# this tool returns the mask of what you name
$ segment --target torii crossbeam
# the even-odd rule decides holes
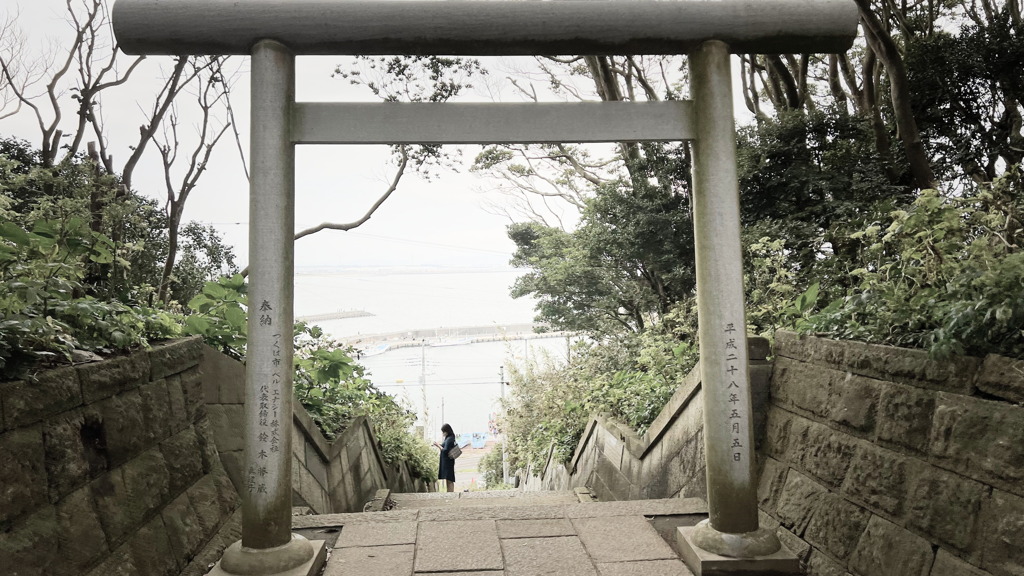
[[[852,0],[117,0],[111,13],[119,48],[130,54],[211,55],[252,55],[249,315],[246,372],[246,488],[243,492],[243,539],[229,547],[216,570],[223,574],[314,574],[321,550],[291,532],[291,460],[294,186],[295,144],[335,143],[428,143],[692,141],[695,242],[709,520],[688,534],[684,549],[687,563],[695,574],[759,574],[793,569],[795,558],[778,557],[779,543],[773,532],[758,527],[750,389],[748,377],[730,53],[834,53],[849,49],[857,32],[858,12]],[[500,55],[615,54],[686,54],[690,55],[691,102],[638,103],[604,102],[566,104],[352,104],[296,103],[294,99],[294,56],[316,54],[355,55],[392,54]]]

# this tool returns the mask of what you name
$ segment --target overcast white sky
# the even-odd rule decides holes
[[[297,266],[386,266],[407,265],[505,267],[515,245],[504,234],[508,219],[484,210],[486,191],[491,184],[468,172],[468,164],[480,147],[467,147],[462,154],[466,165],[459,173],[447,171],[429,182],[407,172],[397,192],[362,226],[350,232],[324,231],[296,242]],[[327,221],[348,222],[361,217],[387,186],[394,172],[389,150],[383,146],[301,146],[297,150],[296,231]],[[184,219],[213,223],[233,247],[241,265],[247,262],[248,186],[234,141],[225,137],[214,153],[209,170],[188,199]],[[150,58],[133,75],[129,85],[106,92],[102,102],[116,164],[130,154],[128,148],[144,119],[141,109],[157,90],[163,70],[169,69],[167,58]],[[16,14],[32,51],[41,52],[47,47],[67,40],[69,29],[63,0],[6,0],[1,13]],[[297,63],[297,99],[311,101],[346,100],[374,101],[374,96],[330,75],[342,57],[301,57]],[[156,150],[151,146],[141,167],[136,170],[135,187],[143,193],[164,200],[163,181]],[[249,83],[247,58],[234,58],[243,71],[235,86],[232,100],[244,147],[248,145]],[[0,121],[0,136],[19,136],[39,146],[39,131],[33,114],[26,109],[17,115]],[[491,97],[479,92],[469,98],[484,101]],[[68,104],[64,116],[73,112]]]
[[[428,182],[408,173],[395,193],[368,223],[350,232],[324,231],[296,242],[297,266],[402,266],[406,265],[504,267],[515,247],[504,232],[509,219],[484,210],[487,201],[501,200],[491,191],[495,183],[468,173],[468,165],[480,147],[466,147],[463,152],[465,167],[458,173],[448,171]],[[296,231],[327,221],[346,222],[360,218],[386,187],[394,171],[387,147],[303,146],[297,150]],[[210,167],[186,203],[185,219],[214,224],[234,249],[241,266],[248,262],[248,186],[234,141],[225,137],[215,152]],[[144,117],[142,110],[158,89],[163,71],[169,69],[169,58],[150,58],[134,73],[129,84],[105,93],[102,103],[116,165],[129,155],[128,145],[136,138]],[[0,13],[0,23],[13,13],[27,38],[27,48],[37,54],[66,41],[70,32],[64,0],[4,0]],[[297,63],[297,99],[311,101],[345,100],[374,101],[376,97],[331,74],[343,57],[301,57]],[[135,189],[163,201],[165,196],[157,151],[151,146],[135,176]],[[249,84],[247,59],[235,57],[235,65],[241,69],[232,100],[244,148],[248,147]],[[39,146],[39,131],[33,114],[26,109],[14,117],[0,120],[0,136],[19,136]],[[464,99],[479,101],[498,99],[515,100],[500,70]],[[72,115],[70,105],[65,105],[65,116]],[[509,66],[510,60],[501,60],[500,65]]]

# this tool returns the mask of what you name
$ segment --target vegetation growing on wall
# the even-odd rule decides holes
[[[860,243],[860,258],[850,274],[857,284],[849,293],[828,303],[824,308],[796,321],[796,329],[834,337],[928,349],[934,356],[995,354],[1024,359],[1024,190],[1020,167],[973,194],[957,197],[943,196],[933,190],[924,191],[908,209],[895,211],[886,218],[849,236]]]
[[[773,232],[773,222],[762,222],[747,229],[744,240],[749,333],[770,335],[777,329],[791,329],[830,337],[926,349],[934,356],[995,354],[1024,359],[1024,191],[1020,167],[969,195],[951,196],[927,189],[903,209],[863,211],[863,219],[830,229],[805,244],[817,247],[818,257],[809,261],[791,243],[800,243]],[[511,391],[500,427],[507,434],[513,466],[542,466],[553,444],[557,461],[569,460],[590,417],[604,412],[642,433],[697,359],[695,303],[691,297],[679,301],[668,316],[645,330],[592,339],[577,347],[569,366],[540,362],[512,369]],[[832,242],[842,244],[843,258],[836,257]]]
[[[117,207],[107,205],[99,216],[90,207],[91,200],[110,193],[114,180],[95,176],[87,162],[75,161],[52,168],[27,165],[9,158],[30,153],[23,143],[3,140],[0,144],[0,372],[10,379],[41,363],[69,359],[75,350],[102,352],[125,350],[178,334],[180,330],[171,313],[149,305],[153,287],[137,280],[135,273],[153,261],[154,252],[150,240],[151,205],[131,194]]]
[[[556,461],[566,462],[571,456],[590,418],[596,414],[604,414],[629,425],[642,434],[674,392],[679,382],[696,363],[697,353],[695,343],[680,338],[680,333],[691,320],[682,307],[668,314],[666,322],[640,334],[626,335],[616,342],[581,341],[575,345],[569,366],[562,366],[546,358],[513,367],[510,373],[511,393],[504,402],[505,413],[499,418],[499,426],[507,439],[510,465],[513,470],[527,465],[543,466],[553,444]]]

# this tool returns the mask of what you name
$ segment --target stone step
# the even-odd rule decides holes
[[[489,505],[467,506],[408,508],[377,512],[328,514],[292,517],[292,527],[298,531],[338,528],[355,524],[471,520],[484,519],[495,520],[569,518],[589,518],[623,516],[663,517],[668,516],[685,516],[700,519],[707,518],[707,505],[703,500],[695,498],[672,498],[668,499],[537,505],[507,506],[490,501]]]
[[[677,499],[576,503],[575,493],[555,494],[562,499],[571,494],[572,503],[529,505],[538,494],[466,497],[467,492],[409,497],[407,502],[452,504],[362,513],[293,517],[293,529],[307,538],[329,540],[333,551],[323,576],[367,576],[423,573],[504,576],[527,574],[555,574],[569,576],[603,576],[626,574],[633,576],[693,576],[679,558],[677,547],[662,534],[674,528],[658,524],[661,519],[674,525],[693,525],[706,517],[707,505],[700,499]],[[392,494],[397,503],[408,494]]]
[[[442,507],[497,506],[533,506],[575,504],[580,501],[575,492],[568,491],[562,492],[525,492],[512,490],[489,491],[426,493],[392,493],[390,498],[394,501],[396,510]]]

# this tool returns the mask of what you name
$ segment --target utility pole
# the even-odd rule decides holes
[[[507,438],[502,432],[501,436],[502,444],[502,479],[503,483],[508,484],[509,482],[509,473],[507,451]],[[505,389],[504,370],[503,364],[499,369],[499,375],[500,395],[502,402],[502,406],[504,406]]]
[[[426,385],[425,343],[425,339],[421,339],[421,369],[420,380],[423,409],[423,418],[424,430],[423,435],[424,439],[428,439],[430,435],[429,411],[428,407]]]

